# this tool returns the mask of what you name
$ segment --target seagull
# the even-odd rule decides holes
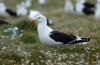
[[[26,6],[22,4],[18,5],[16,5],[16,12],[18,16],[24,16],[28,14],[28,10]]]
[[[67,34],[62,32],[56,31],[51,28],[47,25],[47,21],[46,17],[40,14],[40,15],[34,13],[33,17],[29,15],[29,18],[32,22],[33,24],[35,20],[38,24],[37,28],[38,32],[39,38],[42,44],[49,45],[62,45],[69,44],[82,43],[84,42],[85,43],[90,41],[90,38],[76,36]]]
[[[100,0],[97,0],[95,13],[95,19],[98,21],[100,21]]]
[[[29,11],[28,10],[28,9],[31,5],[32,0],[27,0],[24,2],[19,3],[21,4],[16,5],[16,12],[18,16],[23,16],[27,15]]]
[[[64,11],[70,13],[74,13],[74,7],[71,1],[72,0],[66,0],[65,2]]]
[[[89,15],[94,14],[95,9],[95,5],[90,3],[85,0],[77,0],[77,2],[75,8],[76,13],[80,15]]]
[[[29,14],[30,16],[31,19],[34,15],[38,14],[36,15],[41,15],[43,14],[36,10],[30,10]],[[50,19],[46,18],[47,22],[47,25],[52,25],[53,23],[54,22]]]
[[[16,12],[15,12],[10,9],[6,7],[4,3],[0,2],[0,16],[9,17],[7,16],[12,16],[17,17],[17,16]]]

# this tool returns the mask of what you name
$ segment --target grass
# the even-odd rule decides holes
[[[74,45],[56,46],[47,46],[40,43],[37,32],[36,27],[36,26],[28,22],[27,23],[26,17],[16,18],[7,18],[8,22],[9,20],[11,24],[10,25],[6,25],[0,26],[0,65],[100,65],[100,43],[99,45],[100,39],[100,22],[95,21],[94,16],[84,16],[74,15],[67,13],[66,13],[63,11],[64,1],[62,1],[54,0],[53,2],[50,0],[49,0],[48,4],[42,8],[41,12],[46,16],[54,21],[54,25],[50,26],[56,30],[61,31],[67,33],[71,33],[75,35],[78,35],[87,37],[91,37],[91,42],[90,42],[86,45]],[[13,26],[17,26],[21,29],[19,30],[23,30],[23,35],[21,38],[13,39],[15,40],[10,39],[10,36],[5,34],[3,31],[5,29],[9,27],[15,27]],[[18,0],[14,1],[12,0],[3,0],[8,6],[9,4],[9,8],[15,9],[15,4],[16,4],[22,1]],[[33,1],[34,4],[33,4],[31,8],[37,9],[38,6],[36,1]]]

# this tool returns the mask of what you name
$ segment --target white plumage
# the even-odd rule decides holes
[[[46,0],[38,0],[38,4],[41,5],[45,5],[46,4]]]
[[[28,14],[28,8],[31,6],[32,0],[27,0],[24,2],[19,3],[21,4],[16,5],[16,12],[18,16],[24,16]]]
[[[30,14],[30,18],[35,18],[32,16],[40,15],[44,15],[36,10],[30,10],[29,14],[30,12],[29,16]],[[47,20],[47,24],[50,25],[54,24],[52,23],[54,22],[50,19],[45,19]]]
[[[7,8],[4,3],[1,2],[0,5],[0,16],[9,16],[8,12],[7,14],[6,11]]]
[[[66,0],[65,2],[64,11],[70,13],[74,13],[74,7],[71,1],[72,0]]]
[[[43,15],[41,13],[35,10],[30,10],[30,15],[29,13],[30,18],[35,18],[33,16],[39,15]]]
[[[39,37],[41,42],[48,45],[58,45],[63,43],[57,42],[55,44],[55,41],[49,37],[51,31],[52,33],[53,29],[50,28],[46,25],[48,24],[42,23],[40,24],[38,24],[38,31]]]
[[[16,12],[18,16],[24,16],[28,14],[28,10],[27,7],[22,4],[21,5],[17,5],[16,8]]]
[[[0,3],[0,7],[5,8],[6,8],[5,4],[1,2]]]
[[[79,43],[86,42],[90,41],[90,38],[82,38],[78,36],[71,35],[67,35],[67,34],[61,32],[55,31],[51,28],[47,26],[47,21],[46,17],[41,14],[33,13],[31,14],[30,12],[29,19],[33,21],[34,20],[36,20],[38,24],[38,28],[37,26],[38,30],[38,32],[39,38],[41,42],[42,43],[48,45],[59,45],[70,44]],[[33,14],[35,15],[32,15]]]
[[[97,0],[95,13],[95,19],[98,21],[100,21],[100,0]]]
[[[38,31],[39,37],[41,42],[47,45],[57,45],[62,43],[57,42],[59,43],[55,43],[55,41],[50,38],[49,35],[50,32],[54,30],[48,27],[46,22],[42,22],[42,21],[46,21],[46,18],[43,16],[42,15],[43,19],[38,20],[39,22],[38,27]],[[36,13],[34,13],[34,15],[30,14],[29,17],[31,20],[36,19],[34,18],[38,16],[38,14]],[[35,17],[31,17],[34,16],[35,16]],[[40,16],[41,16],[41,15],[40,14]]]
[[[17,17],[17,15],[15,11],[13,11],[5,6],[5,4],[1,2],[0,5],[0,16],[6,17],[11,16]]]
[[[75,5],[76,14],[83,15],[84,15],[83,11],[84,5],[83,4],[87,1],[85,0],[77,0],[76,7]]]

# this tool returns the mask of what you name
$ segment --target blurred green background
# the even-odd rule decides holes
[[[43,8],[39,9],[38,1],[36,0],[32,0],[32,6],[28,9],[38,10],[42,12],[47,18],[52,19],[52,20],[54,23],[54,25],[49,26],[53,28],[56,30],[61,31],[67,33],[71,33],[75,35],[85,36],[86,37],[90,37],[92,41],[85,45],[74,45],[56,46],[50,46],[42,45],[39,40],[37,32],[36,25],[29,23],[27,19],[27,16],[18,18],[14,18],[10,17],[6,18],[0,17],[0,18],[8,21],[12,24],[8,25],[4,25],[0,26],[0,65],[100,65],[100,39],[100,22],[95,21],[94,17],[93,15],[89,16],[85,16],[75,15],[68,13],[64,12],[64,10],[65,0],[48,0],[47,4],[41,7]],[[13,26],[17,26],[22,30],[24,30],[23,35],[22,37],[12,40],[9,35],[3,32],[3,30],[8,28],[11,27],[15,27]],[[23,1],[24,0],[1,0],[0,2],[4,2],[7,6],[9,8],[15,11],[16,7],[16,5]],[[95,3],[95,0],[88,0],[92,3]],[[73,0],[73,4],[75,4],[75,0]]]

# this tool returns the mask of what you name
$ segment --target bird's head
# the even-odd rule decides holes
[[[36,15],[33,20],[34,22],[34,20],[38,22],[36,23],[43,23],[47,24],[47,22],[46,17],[45,17],[42,15]]]
[[[0,5],[0,10],[2,10],[6,9],[6,8],[5,4],[1,2]]]
[[[5,7],[4,3],[0,2],[0,7]]]
[[[43,16],[40,12],[36,11],[31,11],[29,15],[29,20],[30,18],[31,22],[36,23],[34,22],[38,23],[42,23],[47,24],[47,20],[45,16]]]

